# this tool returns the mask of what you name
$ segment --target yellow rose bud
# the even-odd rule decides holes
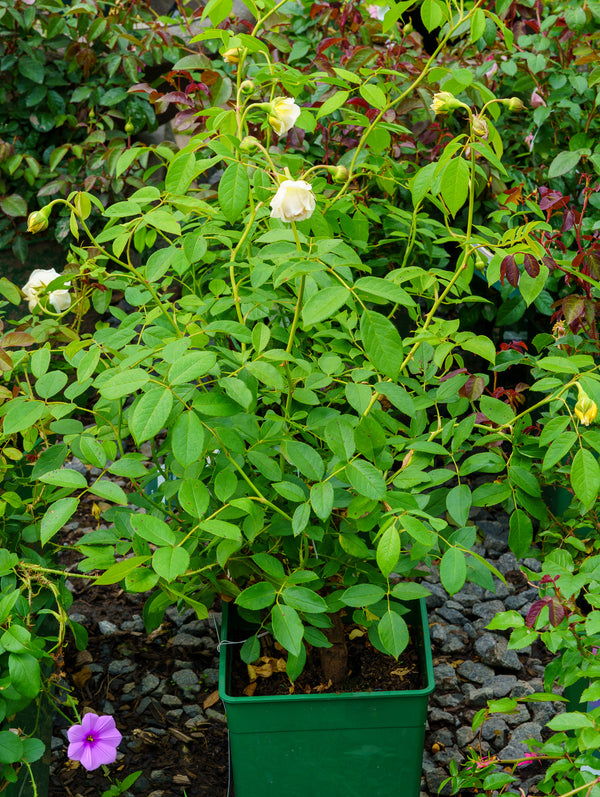
[[[523,110],[525,106],[521,99],[517,97],[512,97],[503,101],[504,105],[512,112],[518,112]]]
[[[585,392],[581,387],[579,383],[576,383],[579,393],[578,400],[574,408],[575,414],[581,423],[587,427],[595,420],[598,412],[598,408],[596,404]]]
[[[348,178],[349,174],[348,168],[342,165],[332,166],[328,167],[328,172],[332,177],[333,181],[337,183],[341,183],[345,182]]]
[[[124,129],[127,134],[127,135],[131,135],[134,131],[134,126],[130,119],[129,118],[126,124],[125,123]]]
[[[244,80],[240,86],[241,93],[247,96],[252,94],[255,90],[255,83],[251,80]]]
[[[474,135],[482,138],[487,139],[488,135],[488,125],[486,119],[480,116],[476,115],[473,118],[473,131]]]
[[[451,93],[446,91],[442,91],[434,94],[433,101],[430,107],[433,112],[437,115],[446,113],[464,105]]]
[[[31,213],[28,218],[28,222],[27,231],[35,234],[48,228],[48,220],[50,212],[49,205],[39,210]]]
[[[301,112],[301,108],[296,104],[293,98],[285,97],[279,97],[274,99],[270,105],[270,111],[268,121],[270,125],[278,136],[286,134],[295,124]]]
[[[223,55],[223,60],[227,63],[237,64],[239,62],[241,49],[239,48],[229,48]]]
[[[245,152],[251,154],[255,151],[260,142],[255,137],[251,136],[245,136],[241,141],[239,145],[240,151]]]

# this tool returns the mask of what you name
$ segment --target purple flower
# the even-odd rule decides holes
[[[84,768],[90,771],[107,764],[113,763],[116,759],[116,749],[122,738],[121,732],[117,731],[113,716],[102,716],[92,713],[88,713],[83,716],[81,725],[73,725],[68,731],[69,746],[67,756],[73,760],[80,761]]]

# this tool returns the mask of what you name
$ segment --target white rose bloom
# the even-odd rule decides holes
[[[269,123],[278,136],[284,135],[294,126],[301,112],[301,108],[296,104],[293,98],[285,97],[279,97],[272,101],[268,119]]]
[[[309,219],[316,208],[316,201],[310,184],[302,180],[285,180],[281,184],[270,203],[271,209],[271,218],[280,219],[286,222],[294,222]]]
[[[39,295],[44,292],[47,286],[54,280],[61,276],[57,273],[55,269],[35,269],[31,274],[28,281],[22,289],[23,293],[28,301],[29,310],[32,312],[39,302]],[[48,300],[57,313],[67,311],[71,304],[71,298],[68,290],[64,289],[58,289],[49,293]]]

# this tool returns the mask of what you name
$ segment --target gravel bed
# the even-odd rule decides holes
[[[71,583],[76,596],[70,615],[86,627],[90,635],[88,649],[79,653],[70,645],[64,679],[81,704],[103,714],[113,714],[123,737],[116,763],[110,770],[120,779],[141,768],[142,774],[126,795],[150,797],[229,797],[226,721],[217,693],[218,673],[216,614],[207,621],[198,621],[191,610],[179,615],[174,608],[169,609],[161,629],[147,636],[141,617],[144,596],[124,594],[115,587],[111,595],[105,587],[95,590]],[[528,585],[507,545],[507,524],[478,509],[474,519],[485,537],[477,552],[487,557],[507,579],[506,584],[495,578],[495,592],[471,583],[451,597],[446,594],[434,569],[424,579],[433,594],[427,599],[436,685],[430,704],[423,764],[422,797],[435,797],[452,761],[463,762],[470,748],[501,758],[515,758],[528,751],[525,739],[543,739],[545,722],[564,708],[560,702],[520,704],[517,714],[493,715],[474,737],[470,727],[474,714],[492,698],[524,696],[543,689],[542,680],[547,654],[540,646],[517,652],[506,649],[509,632],[487,631],[485,627],[498,612],[511,608],[525,615],[538,590]],[[50,797],[99,795],[107,785],[101,774],[88,773],[66,758],[66,730],[70,723],[57,713],[53,734]],[[537,795],[536,783],[543,775],[534,762],[518,772],[525,795]],[[526,559],[525,565],[534,571],[541,568],[536,559]],[[440,794],[451,794],[448,786]]]

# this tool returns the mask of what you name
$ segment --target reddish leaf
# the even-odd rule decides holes
[[[525,270],[530,277],[534,278],[538,276],[540,272],[540,267],[538,262],[536,258],[529,254],[524,254],[524,266]]]
[[[550,603],[552,599],[549,597],[545,597],[534,602],[528,610],[525,620],[525,624],[527,628],[532,629],[534,626],[543,608]]]
[[[540,193],[544,194],[540,202],[540,209],[545,210],[550,209],[548,208],[558,209],[565,206],[570,199],[570,196],[564,196],[558,191],[549,191],[545,189],[546,193],[544,193],[544,189],[540,189]]]
[[[147,83],[138,83],[140,84],[135,84],[127,89],[128,93],[150,93],[155,90]]]
[[[469,376],[466,383],[459,390],[459,396],[467,398],[471,402],[476,401],[483,393],[485,386],[485,380],[480,376]]]
[[[15,331],[13,332],[8,332],[0,341],[0,345],[4,347],[23,346],[29,346],[37,343],[36,339],[27,333]]]
[[[363,99],[358,97],[354,97],[347,101],[346,105],[354,106],[358,106],[364,108],[368,108],[369,106],[367,102]]]
[[[576,214],[572,207],[564,210],[563,220],[561,228],[561,232],[565,232],[571,229],[574,225],[576,221]]]
[[[563,605],[559,602],[557,598],[553,598],[549,604],[549,618],[550,624],[554,626],[558,626],[565,616],[565,609]]]
[[[456,369],[440,377],[440,382],[442,382],[452,378],[453,377],[460,374],[468,373],[467,368],[459,368],[461,369]]]
[[[10,356],[7,352],[0,348],[0,372],[3,372],[13,370],[14,364]]]
[[[520,273],[515,261],[514,255],[508,255],[501,261],[500,275],[501,283],[504,284],[505,277],[512,286],[517,288],[519,280]]]
[[[322,40],[317,47],[317,54],[320,55],[328,48],[337,44],[345,40],[341,37],[329,37]]]
[[[576,319],[580,318],[584,315],[585,301],[583,297],[571,295],[564,298],[562,302],[563,315],[568,324],[572,324]]]
[[[542,260],[543,264],[547,266],[550,272],[551,272],[558,267],[555,261],[552,256],[548,255],[547,255],[542,258]]]

